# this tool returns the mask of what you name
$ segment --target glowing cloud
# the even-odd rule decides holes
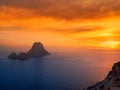
[[[33,40],[39,39],[39,41],[44,41],[50,45],[51,44],[50,40],[54,42],[55,43],[51,45],[70,45],[71,41],[75,44],[72,46],[86,46],[103,47],[101,46],[107,47],[105,46],[115,47],[119,48],[118,42],[120,41],[120,35],[119,37],[120,27],[120,22],[119,24],[120,18],[120,0],[68,0],[0,0],[0,35],[0,40],[2,44],[5,44],[7,41],[12,42],[21,43],[26,42],[20,39],[22,38],[19,37],[26,38],[27,38],[28,43],[33,42],[35,41]],[[10,37],[6,37],[6,33],[8,36]]]

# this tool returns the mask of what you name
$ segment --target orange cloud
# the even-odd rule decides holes
[[[26,28],[24,28],[19,26],[9,26],[3,27],[5,26],[0,26],[0,31],[7,31],[5,30],[10,31],[22,30]]]
[[[3,9],[1,13],[4,13],[8,15],[11,13],[11,17],[12,16],[18,17],[17,16],[24,18],[25,16],[26,18],[32,16],[37,16],[42,17],[40,16],[49,17],[60,19],[70,20],[77,19],[93,19],[104,18],[114,16],[119,16],[120,14],[120,1],[118,0],[114,1],[114,0],[95,0],[56,0],[58,1],[54,0],[0,0],[0,8]],[[5,10],[7,9],[2,7],[9,7],[7,11]],[[10,7],[10,11],[9,9]]]
[[[92,26],[86,26],[72,27],[62,27],[64,28],[59,27],[55,27],[46,29],[46,30],[51,32],[52,30],[52,32],[64,35],[68,35],[79,34],[88,33],[96,31],[102,31],[105,29],[103,28],[98,26],[94,26],[90,25]]]
[[[80,45],[92,45],[96,46],[103,42],[108,43],[107,46],[109,43],[113,43],[111,45],[115,43],[120,41],[119,30],[120,32],[120,22],[119,24],[120,18],[120,0],[68,0],[0,0],[0,34],[1,34],[0,38],[2,42],[10,41],[14,43],[14,42],[19,41],[23,42],[23,39],[20,38],[27,38],[28,42],[32,42],[37,39],[41,41],[45,41],[51,43],[51,41],[58,45],[63,44],[63,46],[65,41],[68,46],[72,40],[72,42],[79,46]],[[7,38],[6,35],[10,35]],[[13,32],[16,30],[18,32]]]

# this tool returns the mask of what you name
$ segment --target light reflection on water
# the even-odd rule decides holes
[[[5,57],[9,53],[4,53],[3,55],[1,51],[0,56],[0,88],[4,89],[13,88],[19,88],[19,89],[23,88],[32,89],[30,88],[37,89],[41,89],[49,88],[47,89],[54,88],[82,88],[87,86],[94,82],[94,83],[99,81],[103,80],[109,71],[112,67],[112,66],[115,62],[119,61],[120,55],[119,56],[119,51],[110,51],[106,52],[102,51],[83,51],[85,52],[80,51],[82,52],[70,53],[65,52],[59,53],[55,52],[50,56],[39,59],[39,58],[27,60],[25,61],[15,61],[9,60]]]

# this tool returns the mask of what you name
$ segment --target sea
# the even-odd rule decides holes
[[[32,58],[28,60],[10,60],[6,57],[13,51],[8,51],[5,49],[1,49],[0,54],[0,90],[82,90],[89,86],[101,81],[106,77],[108,73],[111,69],[114,63],[117,63],[120,59],[120,51],[118,50],[97,50],[93,49],[83,50],[78,49],[73,51],[63,49],[63,50],[60,51],[50,49],[51,55],[45,57],[39,58]]]

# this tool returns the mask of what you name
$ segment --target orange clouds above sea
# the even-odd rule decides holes
[[[30,43],[36,40],[42,41],[49,45],[60,45],[64,46],[65,45],[70,45],[71,41],[73,44],[73,46],[83,46],[92,47],[113,48],[119,48],[120,42],[120,38],[119,34],[120,30],[120,22],[119,24],[120,16],[120,1],[118,0],[99,0],[101,1],[95,0],[33,0],[1,0],[0,3],[0,36],[1,44],[6,44],[7,41],[20,44],[21,43],[26,42]],[[24,42],[20,37],[28,39]],[[51,43],[52,40],[52,44]]]
[[[77,19],[93,19],[104,18],[114,16],[119,16],[120,12],[120,6],[119,8],[120,2],[119,0],[99,0],[101,1],[95,0],[56,0],[33,0],[1,0],[0,3],[0,8],[2,12],[1,13],[11,14],[11,16],[16,17],[23,17],[21,18],[27,17],[25,18],[32,16],[37,16],[50,17],[58,19],[72,20]]]

